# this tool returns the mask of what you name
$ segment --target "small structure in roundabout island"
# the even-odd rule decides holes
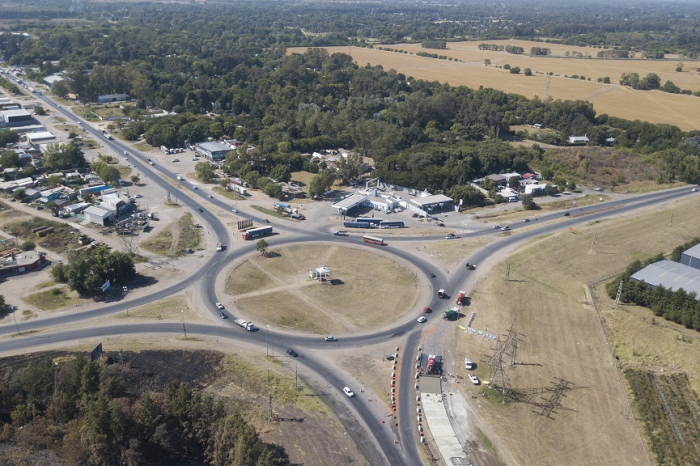
[[[310,271],[310,278],[316,280],[320,283],[322,283],[328,279],[331,275],[331,270],[324,265],[323,266],[313,271]]]

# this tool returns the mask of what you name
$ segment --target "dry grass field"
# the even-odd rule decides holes
[[[419,289],[415,275],[393,259],[358,248],[319,245],[315,246],[296,246],[275,250],[271,257],[253,255],[245,262],[233,270],[226,281],[226,293],[234,298],[233,306],[224,299],[224,304],[231,309],[237,308],[248,318],[253,318],[258,324],[270,323],[283,328],[322,334],[341,334],[387,324],[409,313],[417,304]],[[331,268],[332,282],[321,284],[309,278],[309,272],[323,265]]]
[[[700,103],[699,97],[671,94],[659,91],[637,91],[617,85],[623,72],[636,72],[642,77],[651,72],[658,73],[663,84],[669,79],[682,89],[700,91],[700,62],[686,61],[683,72],[675,72],[677,60],[619,60],[579,59],[563,57],[566,51],[578,51],[595,56],[599,49],[514,40],[510,41],[486,41],[495,44],[523,46],[527,54],[517,55],[501,52],[479,50],[478,45],[484,41],[450,42],[447,50],[422,49],[419,44],[397,44],[384,47],[408,51],[408,54],[356,47],[327,47],[329,53],[350,53],[358,65],[381,65],[386,69],[394,69],[407,76],[476,88],[480,86],[491,87],[530,98],[537,96],[576,100],[580,99],[592,102],[598,114],[604,113],[631,120],[643,120],[676,125],[685,130],[700,129],[700,112],[696,111]],[[498,67],[506,64],[531,69],[534,76],[517,75]],[[530,57],[527,53],[531,47],[548,47],[553,51],[551,56]],[[453,61],[415,56],[420,51],[453,57]],[[591,81],[563,77],[576,75],[590,77]],[[603,84],[595,81],[607,76],[613,84]],[[289,48],[289,53],[303,53],[306,48]],[[492,66],[484,66],[484,59],[491,59]],[[546,73],[554,73],[548,80]]]
[[[633,415],[628,404],[628,390],[620,376],[597,315],[584,293],[584,285],[622,270],[632,260],[672,248],[696,235],[700,227],[698,198],[690,198],[632,216],[625,216],[561,231],[535,241],[508,259],[510,266],[510,282],[504,282],[505,263],[498,266],[472,293],[471,309],[477,313],[472,327],[503,335],[517,316],[517,329],[522,335],[515,366],[510,372],[511,387],[523,391],[552,387],[557,377],[573,383],[550,418],[540,416],[541,409],[526,403],[503,404],[480,401],[475,410],[518,464],[558,465],[563,464],[645,464],[646,460]],[[603,323],[611,337],[613,350],[620,358],[620,365],[630,364],[655,370],[662,364],[669,369],[687,371],[692,387],[697,389],[700,379],[696,365],[697,339],[679,338],[667,326],[653,325],[651,311],[612,308],[601,299]],[[484,381],[489,379],[488,367],[484,359],[493,353],[494,342],[469,335],[457,328],[457,358],[469,356],[480,365],[476,372]],[[534,402],[549,397],[549,393],[534,395]],[[594,254],[589,253],[594,232],[596,236]],[[672,212],[673,224],[669,225]]]

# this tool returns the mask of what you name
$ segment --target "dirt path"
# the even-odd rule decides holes
[[[177,249],[179,241],[180,235],[180,227],[177,221],[168,225],[169,230],[171,234],[172,239],[170,247],[167,255],[172,257],[177,255]]]
[[[258,296],[270,294],[275,291],[285,290],[295,295],[299,300],[315,310],[333,320],[340,322],[348,328],[353,328],[355,325],[341,315],[327,311],[324,307],[314,302],[307,296],[299,292],[299,283],[303,286],[313,286],[313,284],[305,283],[307,278],[297,278],[291,285],[287,285],[275,276],[270,274],[259,266],[256,262],[250,262],[271,280],[279,285],[273,289],[268,288],[264,290],[250,293],[245,295],[240,295],[237,297],[246,296]]]

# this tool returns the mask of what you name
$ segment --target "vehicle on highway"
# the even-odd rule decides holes
[[[201,214],[202,213],[205,211],[201,208],[198,208],[198,210]]]
[[[692,188],[691,192],[692,191],[693,192],[697,192],[698,190],[698,188]]]
[[[287,349],[287,354],[288,354],[293,357],[298,357],[298,353],[297,353],[292,349]]]
[[[225,307],[222,303],[218,302],[215,303],[215,304],[218,309],[224,309]]]
[[[125,156],[130,154],[126,151],[123,152],[123,153]]]
[[[155,162],[151,161],[148,163],[153,166],[155,164],[153,163]]]
[[[500,225],[495,225],[494,224],[493,229],[499,229],[501,228]]]
[[[431,313],[432,311],[430,307],[424,307],[423,312],[426,313]]]
[[[530,219],[526,218],[522,220],[524,221],[522,222],[530,222]]]
[[[501,231],[506,231],[510,230],[509,226],[503,226],[502,228],[501,226]]]
[[[434,273],[430,272],[429,275],[431,278],[435,278],[436,276]]]
[[[570,216],[570,213],[569,212],[566,212],[562,215],[566,217]]]
[[[80,121],[77,122],[78,125],[82,125],[82,122]]]
[[[477,376],[473,374],[469,374],[468,376],[471,382],[475,385],[479,385],[480,383],[480,382]]]
[[[425,323],[427,320],[427,318],[423,316],[422,316],[417,319],[418,324],[419,323]]]
[[[227,319],[228,316],[223,312],[219,312],[220,317],[223,319]]]
[[[197,184],[196,186],[195,184],[193,187],[194,190],[197,190],[198,188]]]
[[[238,212],[236,208],[232,208],[231,211],[235,213],[239,213]]]
[[[453,239],[457,237],[452,233],[448,233],[450,234],[446,235],[445,239]]]
[[[438,298],[445,299],[449,298],[449,297],[446,293],[444,289],[439,289],[437,293]]]
[[[337,341],[337,338],[333,336],[326,336],[325,339],[325,341]]]
[[[344,387],[343,390],[343,391],[347,396],[351,398],[355,396],[354,392],[348,387]]]
[[[209,193],[208,198],[212,198],[214,197],[210,194]]]

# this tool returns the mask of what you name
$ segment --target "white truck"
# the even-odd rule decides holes
[[[251,322],[246,321],[242,319],[235,319],[234,322],[235,323],[241,327],[249,331],[253,331],[255,328],[253,323]]]

